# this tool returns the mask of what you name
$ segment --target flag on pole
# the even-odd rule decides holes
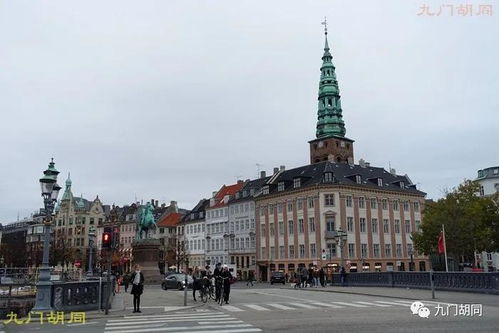
[[[443,224],[442,226],[442,230],[439,235],[438,241],[437,248],[438,253],[440,254],[444,253],[445,257],[445,264],[446,272],[448,272],[448,263],[446,246],[445,229]]]
[[[439,235],[437,249],[439,254],[445,253],[445,246],[444,233],[441,231]]]

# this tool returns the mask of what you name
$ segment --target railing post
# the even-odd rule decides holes
[[[434,277],[434,273],[432,269],[431,269],[429,273],[430,280],[430,284],[432,293],[432,299],[435,299],[435,294]]]

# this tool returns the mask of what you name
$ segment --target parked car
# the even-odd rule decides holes
[[[272,272],[271,277],[271,284],[276,283],[282,283],[284,286],[285,282],[285,276],[283,272]]]
[[[165,290],[170,289],[174,289],[183,290],[185,287],[185,274],[172,274],[167,276],[163,279],[163,280],[161,284],[162,289]],[[192,276],[188,275],[188,285],[187,287],[192,289],[193,280]]]

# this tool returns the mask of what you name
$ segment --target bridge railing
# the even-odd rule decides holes
[[[345,284],[349,286],[397,287],[406,288],[412,288],[431,289],[430,272],[360,272],[358,273],[346,273],[345,280]],[[433,272],[434,285],[437,290],[465,291],[495,294],[499,294],[499,272],[486,273],[476,272]],[[333,285],[341,285],[341,276],[338,272],[333,275]]]

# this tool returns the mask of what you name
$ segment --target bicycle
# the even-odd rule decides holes
[[[208,299],[209,296],[208,295],[207,287],[204,284],[199,291],[200,293],[201,301],[204,303],[206,303]]]

